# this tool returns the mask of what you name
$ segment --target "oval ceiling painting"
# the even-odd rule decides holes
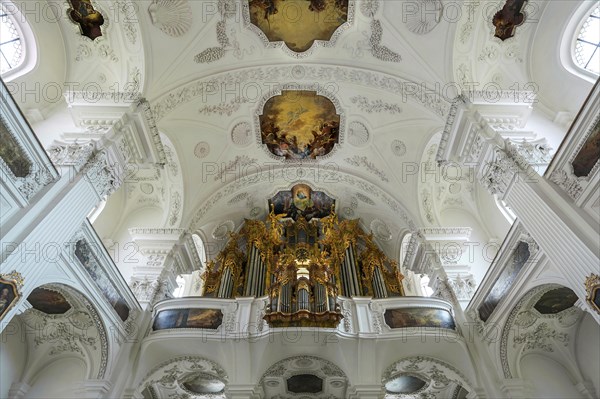
[[[332,151],[335,144],[339,142],[340,118],[331,100],[312,91],[291,90],[283,91],[281,95],[270,98],[264,105],[263,114],[259,116],[262,143],[266,145],[269,151],[274,155],[288,159],[315,159]]]
[[[198,394],[212,394],[224,392],[223,391],[225,387],[225,383],[215,376],[211,375],[211,374],[199,372],[188,376],[181,381],[182,385],[187,391]]]
[[[407,394],[415,393],[424,388],[426,384],[426,382],[419,378],[411,375],[401,375],[385,383],[386,391],[390,393]]]
[[[261,30],[270,42],[283,41],[290,50],[299,53],[306,51],[312,46],[315,40],[329,41],[336,30],[348,20],[348,0],[249,0],[249,6],[250,22]]]

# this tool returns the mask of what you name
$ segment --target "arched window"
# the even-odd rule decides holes
[[[14,20],[2,4],[0,8],[0,73],[2,74],[20,65],[23,60],[23,52],[22,39]]]
[[[574,45],[573,56],[576,65],[597,75],[600,74],[600,5],[596,5],[585,17],[577,35]]]
[[[198,254],[203,267],[205,266],[207,258],[206,257],[206,251],[204,243],[201,237],[197,234],[193,234],[192,237]]]
[[[0,74],[5,81],[11,80],[21,76],[30,71],[35,67],[37,60],[37,51],[35,44],[34,35],[24,16],[14,4],[7,0],[0,0]]]
[[[185,288],[186,288],[186,280],[183,275],[178,275],[176,278],[177,288],[174,290],[173,295],[174,298],[179,298],[183,296]]]

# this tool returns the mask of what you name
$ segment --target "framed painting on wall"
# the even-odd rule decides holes
[[[0,275],[0,319],[1,321],[11,308],[17,303],[20,298],[20,294],[19,290],[22,285],[22,279],[18,273],[14,272],[8,275]]]
[[[587,295],[586,300],[595,311],[600,314],[600,276],[595,274],[591,274],[586,280],[585,284]]]

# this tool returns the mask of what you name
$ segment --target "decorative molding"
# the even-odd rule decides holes
[[[407,151],[405,143],[402,140],[394,139],[390,145],[393,154],[397,156],[397,157],[401,157],[405,155]]]
[[[213,239],[220,240],[224,240],[228,238],[229,233],[232,233],[235,229],[235,224],[232,220],[228,220],[221,223],[214,228],[211,235]]]
[[[354,155],[354,156],[344,159],[345,162],[352,165],[356,167],[365,167],[367,171],[377,176],[383,182],[390,182],[386,175],[383,171],[378,169],[373,163],[369,161],[367,157],[365,156]]]
[[[276,363],[264,372],[260,380],[259,385],[263,385],[266,378],[271,377],[279,377],[284,379],[284,380],[293,375],[298,373],[299,370],[310,370],[310,373],[319,377],[324,380],[328,377],[337,377],[344,378],[347,382],[347,376],[337,365],[327,360],[313,356],[296,356],[287,358]]]
[[[235,159],[221,166],[218,173],[215,176],[214,181],[224,180],[222,179],[229,174],[234,174],[238,177],[242,175],[241,169],[249,165],[257,164],[258,160],[255,158],[250,158],[246,155],[237,155]]]
[[[500,344],[500,359],[503,372],[505,379],[513,379],[513,377],[508,357],[508,343],[513,324],[516,322],[518,316],[523,308],[535,302],[541,298],[545,292],[559,287],[561,286],[553,284],[551,285],[545,285],[536,287],[532,289],[523,296],[511,311],[503,326]]]
[[[361,12],[365,17],[372,18],[374,17],[378,10],[380,5],[380,0],[361,0],[359,8]]]
[[[524,344],[525,350],[530,350],[539,349],[548,352],[553,352],[552,341],[557,341],[562,343],[566,346],[569,340],[567,333],[560,333],[549,327],[547,323],[543,322],[536,326],[533,330],[526,332],[514,337],[513,345],[515,348],[517,344]]]
[[[93,351],[100,350],[100,361],[98,367],[97,379],[103,379],[106,375],[109,353],[109,346],[107,333],[103,322],[94,306],[86,297],[73,288],[59,284],[47,284],[40,287],[48,290],[57,292],[65,297],[71,308],[63,314],[49,315],[35,309],[30,308],[21,315],[25,324],[36,332],[33,336],[33,341],[36,346],[49,344],[50,348],[49,355],[54,356],[67,352],[77,353],[85,357],[91,348]],[[97,336],[90,330],[93,326],[97,331]]]
[[[403,16],[403,21],[409,31],[418,35],[424,35],[430,32],[438,25],[441,20],[443,8],[442,2],[439,0],[421,0],[409,4],[414,8],[410,9],[407,9]]]
[[[374,201],[368,196],[359,192],[356,192],[355,194],[357,199],[369,205],[374,206],[376,205]]]
[[[192,24],[192,10],[188,0],[153,0],[148,9],[152,23],[155,26],[168,36],[175,37],[183,36],[190,28]]]
[[[382,241],[390,241],[393,236],[391,231],[386,223],[379,219],[374,219],[370,224],[371,233],[372,232],[376,238]]]
[[[399,105],[385,102],[379,99],[370,101],[367,97],[360,95],[349,98],[351,99],[349,100],[358,107],[362,111],[369,114],[374,113],[381,113],[385,112],[393,115],[403,112]]]
[[[383,29],[380,21],[376,19],[372,19],[370,24],[371,32],[368,43],[371,53],[376,59],[387,62],[394,62],[396,63],[401,62],[402,58],[399,54],[393,51],[386,46],[381,44],[383,33]]]
[[[357,121],[351,121],[348,126],[348,142],[352,145],[356,147],[361,147],[367,144],[369,140],[370,135],[368,130],[366,126],[362,123]]]
[[[473,386],[465,376],[455,367],[443,361],[431,357],[423,356],[414,356],[397,361],[385,369],[382,375],[382,382],[385,383],[395,378],[405,374],[416,376],[429,383],[424,390],[419,393],[416,397],[427,399],[433,399],[439,397],[440,390],[449,389],[455,390],[455,386],[461,386],[470,393],[475,393]],[[405,398],[408,396],[401,394],[396,394],[386,393],[385,399]]]
[[[244,147],[251,143],[252,139],[252,128],[249,122],[240,122],[233,127],[231,131],[231,137],[233,144],[238,145],[236,146]]]
[[[248,198],[250,194],[246,192],[241,192],[243,193],[238,194],[230,199],[227,203],[229,204],[227,205],[233,205]]]
[[[12,281],[15,285],[17,291],[19,294],[24,284],[25,279],[24,278],[21,273],[15,270],[14,270],[7,274],[0,274],[0,279],[9,280],[7,281]]]
[[[236,97],[228,103],[221,103],[214,105],[206,105],[199,109],[199,114],[205,115],[216,114],[220,116],[227,115],[225,116],[230,116],[239,110],[241,105],[250,102],[246,97]]]
[[[84,170],[87,179],[93,186],[100,198],[104,198],[111,194],[119,188],[123,182],[121,175],[123,171],[120,167],[118,163],[113,163],[109,162],[107,151],[102,151],[97,153]]]
[[[493,195],[497,195],[501,197],[505,194],[514,176],[519,170],[519,165],[505,152],[497,148],[495,155],[494,160],[488,163],[483,169],[483,173],[479,180],[485,188]]]
[[[167,389],[171,392],[175,390],[174,398],[190,398],[194,397],[193,393],[186,390],[182,387],[181,378],[193,374],[201,373],[221,381],[226,385],[228,381],[228,376],[224,369],[218,364],[208,359],[196,356],[183,356],[168,360],[154,367],[142,380],[142,382],[136,390],[137,395],[141,396],[143,391],[148,389],[153,393],[153,397],[163,397],[160,395],[156,395],[156,391],[162,389]],[[219,398],[225,399],[225,395],[221,393],[219,394],[203,394],[202,397],[214,399]]]
[[[179,106],[209,93],[214,94],[214,87],[222,87],[229,82],[236,82],[243,84],[250,81],[259,85],[265,82],[288,82],[297,69],[295,65],[277,65],[279,66],[247,68],[243,70],[227,72],[213,76],[209,79],[195,81],[173,90],[169,92],[156,101],[153,108],[155,117],[159,120]],[[340,84],[356,84],[386,91],[398,95],[402,94],[404,85],[414,83],[391,75],[348,67],[332,66],[303,65],[303,80],[307,82],[324,81],[334,81]],[[404,91],[408,96],[441,117],[445,117],[450,109],[450,103],[433,93],[429,93]],[[281,83],[274,92],[278,92],[288,83]]]
[[[74,166],[77,171],[84,167],[92,156],[96,145],[92,142],[84,144],[69,144],[57,145],[50,147],[47,151],[48,154],[53,163],[57,165],[65,165]]]
[[[210,151],[210,146],[207,141],[202,141],[197,143],[194,149],[194,154],[197,158],[201,159],[206,157],[209,155]]]
[[[178,191],[172,192],[170,203],[170,209],[168,222],[170,226],[174,226],[179,219],[180,214],[182,206],[182,194]]]

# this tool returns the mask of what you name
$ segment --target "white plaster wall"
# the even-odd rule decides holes
[[[596,395],[600,396],[600,327],[590,314],[586,313],[580,325],[576,339],[575,346],[577,361],[584,378],[592,383],[596,391]]]
[[[485,245],[489,242],[490,238],[486,231],[482,227],[475,217],[468,212],[458,209],[444,210],[440,216],[442,226],[467,226],[472,228],[470,239],[468,244],[464,244],[465,251],[457,264],[465,264],[471,266],[471,272],[478,284],[481,282],[493,258],[491,255],[495,247],[489,248]]]
[[[20,380],[27,357],[27,347],[24,339],[22,323],[17,318],[13,318],[0,335],[0,398],[8,398],[8,392],[13,382]]]
[[[525,355],[521,361],[521,369],[523,378],[531,383],[534,389],[532,398],[548,399],[552,398],[561,399],[574,399],[582,397],[573,384],[566,369],[561,365],[549,358],[538,354]]]
[[[51,363],[43,368],[31,383],[31,387],[26,396],[28,398],[51,399],[49,398],[64,399],[78,399],[82,396],[74,391],[85,378],[86,366],[82,360],[73,358],[64,358]]]

